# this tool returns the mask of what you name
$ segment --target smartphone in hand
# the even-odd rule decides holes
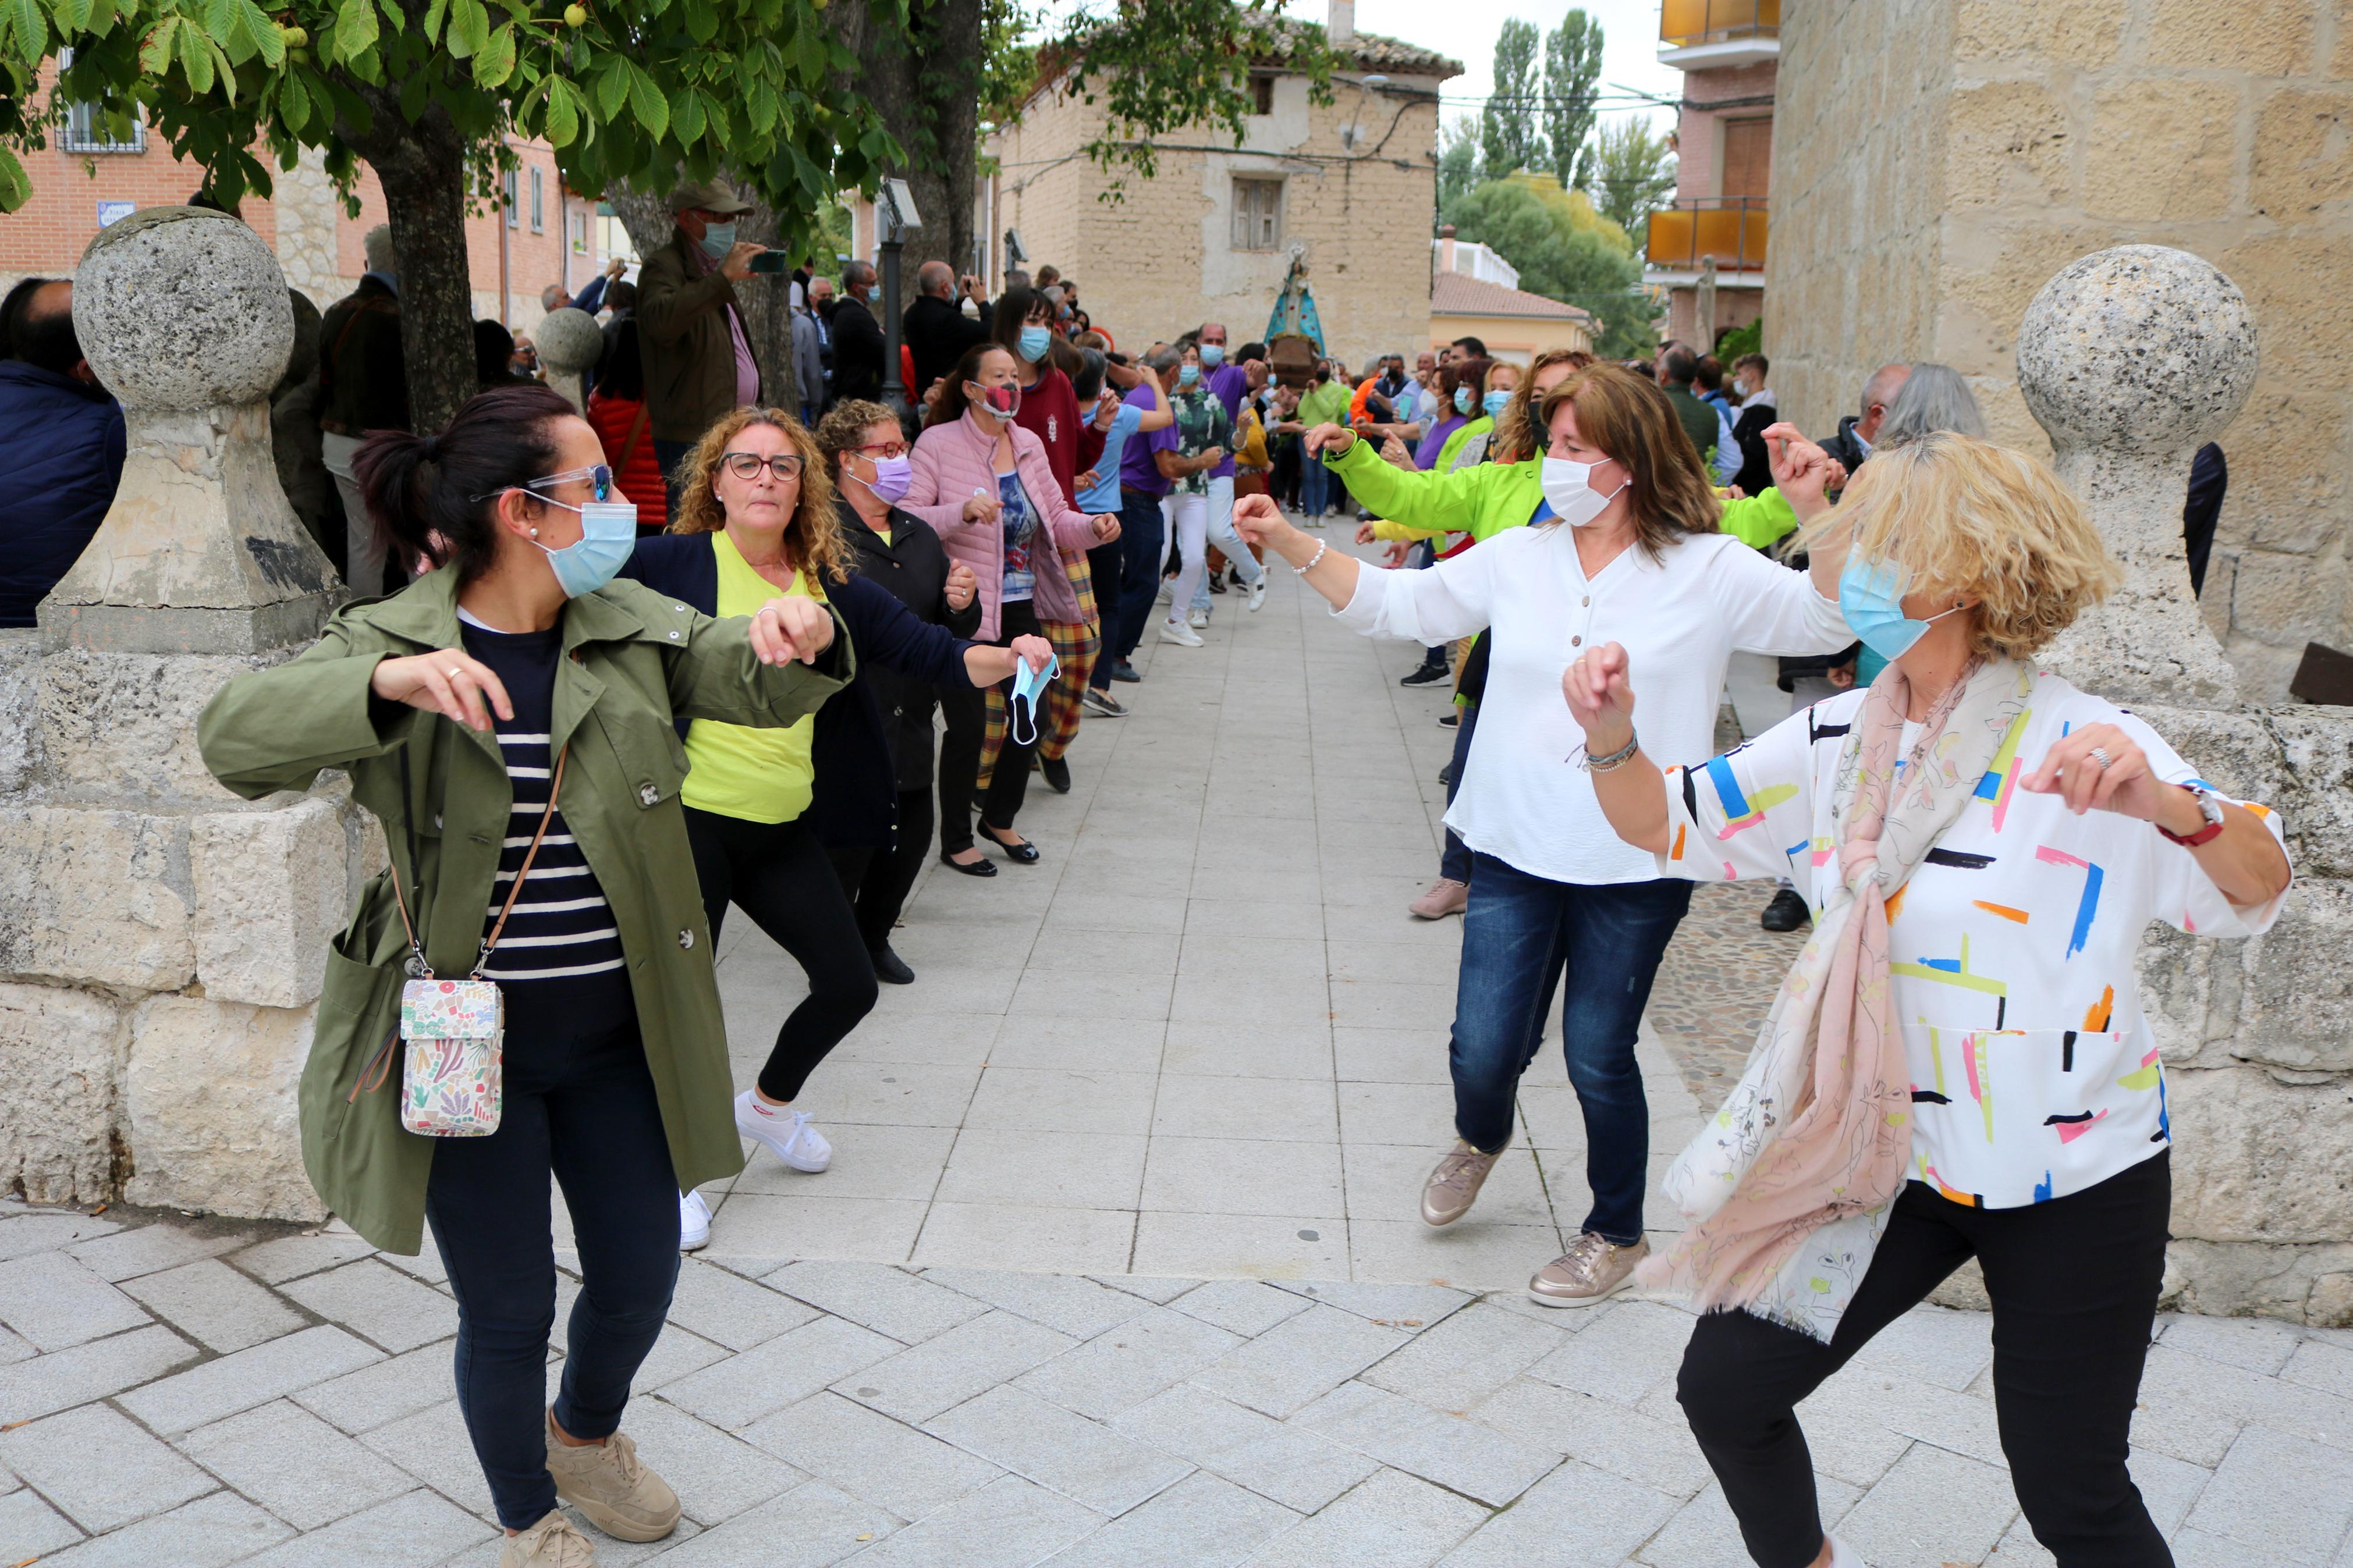
[[[770,248],[754,255],[748,259],[748,271],[756,274],[782,274],[790,271],[789,253],[780,249]]]

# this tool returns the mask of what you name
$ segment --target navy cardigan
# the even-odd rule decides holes
[[[935,685],[970,689],[963,657],[971,645],[916,617],[887,588],[854,573],[841,583],[824,581],[822,590],[849,632],[858,667],[855,679],[818,710],[812,732],[813,796],[805,818],[828,845],[888,847],[893,839],[898,792],[896,768],[869,669],[881,666]],[[717,614],[717,565],[712,534],[663,534],[640,540],[620,574],[711,615]]]

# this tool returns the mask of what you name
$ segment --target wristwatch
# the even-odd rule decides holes
[[[2221,802],[2213,793],[2201,785],[2193,784],[2180,786],[2191,792],[2206,826],[2188,836],[2175,834],[2159,824],[2155,824],[2162,836],[2174,843],[2188,847],[2203,845],[2220,835],[2224,827]]]

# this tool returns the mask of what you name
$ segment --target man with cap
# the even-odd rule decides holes
[[[670,483],[671,507],[677,508],[675,470],[692,446],[713,423],[733,409],[759,402],[760,378],[733,287],[749,273],[751,259],[767,247],[735,238],[736,219],[751,206],[720,184],[687,181],[668,197],[676,225],[670,241],[643,258],[636,310],[643,361],[645,396],[657,459]]]

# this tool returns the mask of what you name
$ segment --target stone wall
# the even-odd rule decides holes
[[[2353,470],[2353,16],[2334,0],[2258,0],[2221,6],[2193,0],[1817,0],[1786,10],[1778,89],[1766,342],[1785,415],[1822,434],[1855,405],[1864,374],[1886,360],[1940,359],[1970,376],[2000,439],[2048,450],[2021,398],[2010,359],[2025,304],[2063,263],[2109,244],[2147,241],[2209,258],[2243,289],[2259,325],[2262,370],[2242,412],[2220,437],[2232,479],[2201,604],[2250,698],[2278,700],[2308,639],[2353,647],[2353,590],[2347,558],[2348,470]]]

